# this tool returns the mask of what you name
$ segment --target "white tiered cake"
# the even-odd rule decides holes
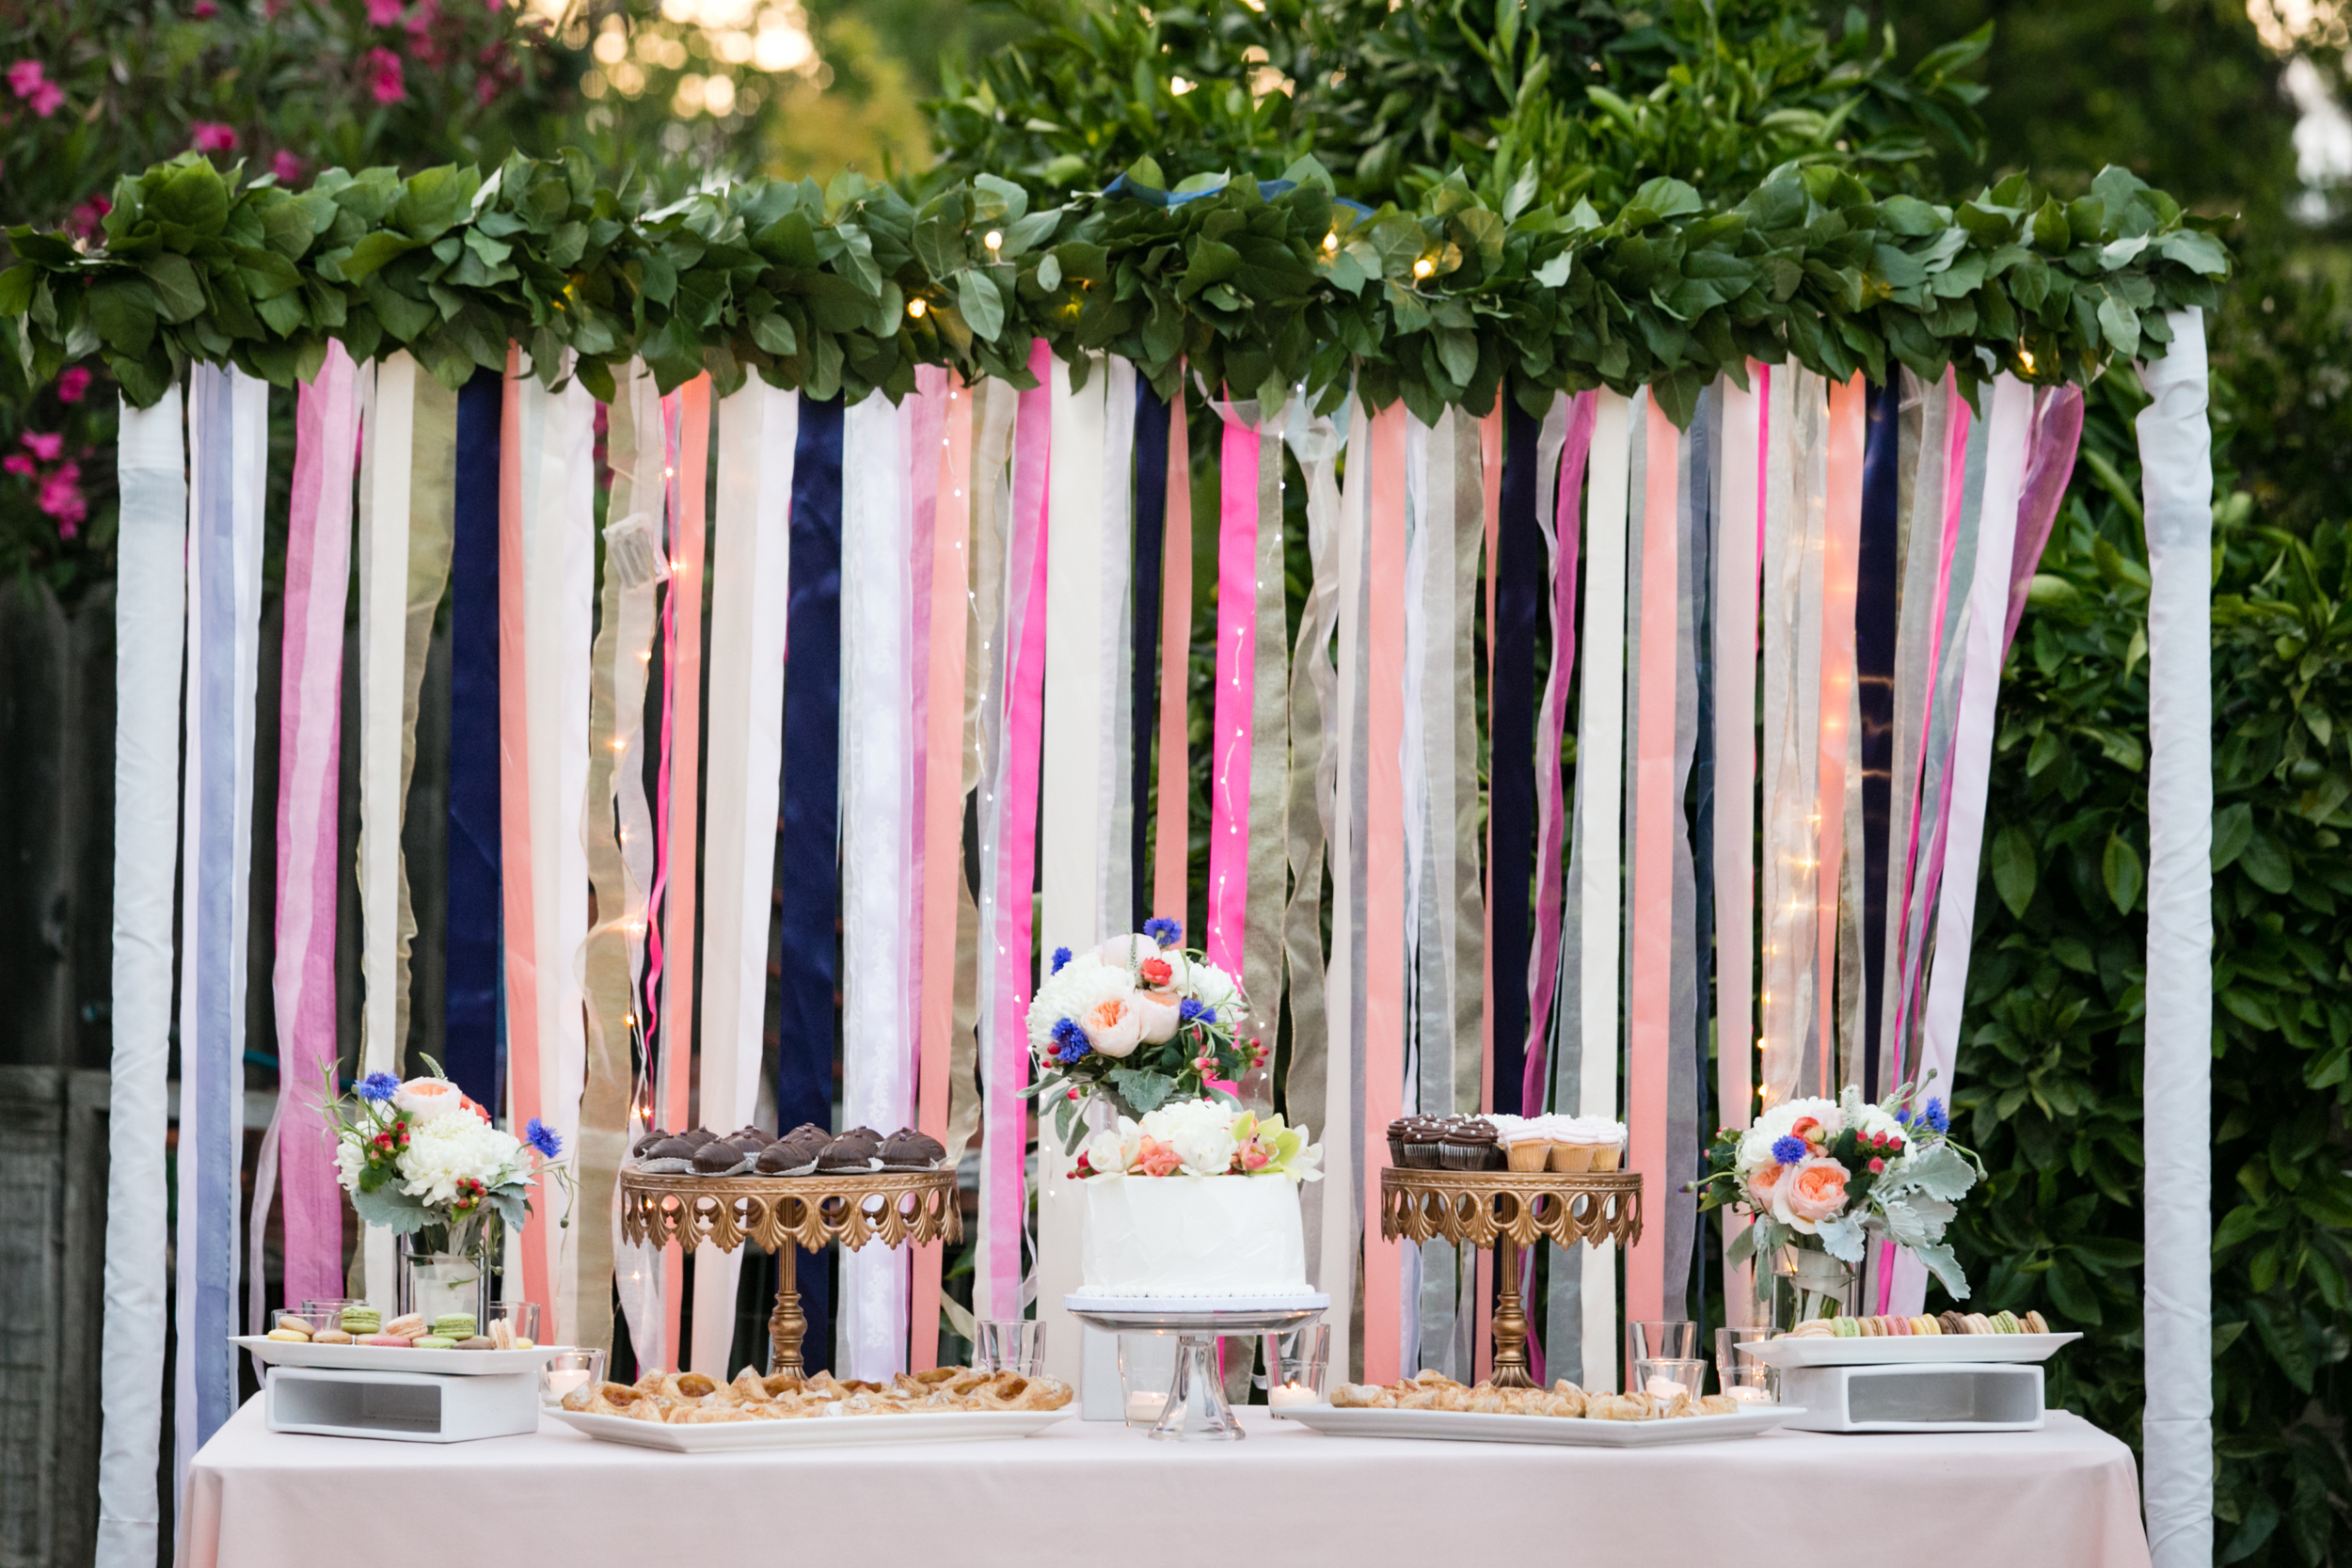
[[[1086,1180],[1080,1296],[1103,1299],[1272,1297],[1308,1292],[1298,1180],[1285,1175],[1175,1176]]]

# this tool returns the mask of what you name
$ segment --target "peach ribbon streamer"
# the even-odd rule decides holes
[[[1159,739],[1152,907],[1156,915],[1183,922],[1186,911],[1189,838],[1188,685],[1193,590],[1190,471],[1185,401],[1182,390],[1170,401],[1163,538],[1161,664],[1158,707]]]
[[[1404,807],[1402,768],[1406,626],[1406,411],[1400,402],[1379,412],[1371,421],[1368,727],[1365,1039],[1366,1085],[1363,1124],[1369,1141],[1396,1117],[1402,1105],[1405,1013]],[[1397,1377],[1401,1357],[1401,1245],[1380,1238],[1379,1160],[1366,1158],[1364,1187],[1364,1377],[1383,1385]]]
[[[1833,1098],[1837,1093],[1839,1054],[1837,1036],[1838,942],[1848,762],[1852,736],[1849,720],[1854,699],[1855,620],[1866,402],[1864,378],[1858,373],[1847,383],[1830,385],[1827,452],[1827,506],[1825,533],[1816,813],[1818,816],[1816,904],[1818,1051],[1814,1092]]]

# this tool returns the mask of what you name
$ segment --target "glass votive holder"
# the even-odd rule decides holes
[[[1694,1401],[1702,1397],[1706,1364],[1699,1358],[1645,1357],[1633,1362],[1633,1389],[1656,1398],[1671,1400],[1677,1393],[1685,1393]]]
[[[1175,1377],[1179,1341],[1175,1336],[1151,1333],[1120,1333],[1118,1338],[1123,1416],[1126,1426],[1151,1428],[1164,1413]]]
[[[1268,1405],[1278,1414],[1286,1406],[1318,1405],[1325,1402],[1325,1386],[1330,1338],[1329,1324],[1315,1324],[1265,1336]]]
[[[541,1403],[550,1406],[560,1404],[564,1396],[584,1386],[592,1386],[604,1381],[607,1353],[601,1349],[562,1351],[550,1355],[540,1375]]]
[[[1778,1369],[1744,1358],[1739,1366],[1718,1366],[1718,1376],[1722,1393],[1744,1404],[1779,1402]]]
[[[346,1307],[364,1307],[368,1305],[365,1301],[354,1298],[304,1299],[297,1313],[291,1310],[280,1312],[278,1317],[298,1317],[312,1334],[328,1329],[340,1329],[342,1314]]]
[[[1772,1328],[1760,1326],[1721,1326],[1714,1331],[1714,1357],[1721,1388],[1730,1394],[1741,1369],[1763,1365],[1741,1350],[1742,1346],[1758,1343],[1772,1337]]]
[[[1033,1377],[1041,1373],[1046,1324],[1034,1319],[982,1320],[976,1323],[977,1338],[973,1364],[975,1370],[992,1372],[1012,1372],[1023,1377]]]
[[[481,1332],[492,1340],[497,1349],[533,1349],[539,1342],[539,1322],[541,1311],[539,1303],[526,1302],[500,1302],[488,1308],[488,1321],[482,1325]]]
[[[1699,1337],[1699,1325],[1686,1319],[1658,1322],[1629,1322],[1626,1329],[1627,1346],[1626,1358],[1629,1365],[1645,1360],[1699,1360],[1703,1355]]]

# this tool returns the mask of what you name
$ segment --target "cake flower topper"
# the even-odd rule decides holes
[[[1203,1099],[1168,1103],[1136,1119],[1122,1115],[1115,1125],[1087,1137],[1072,1172],[1073,1179],[1176,1176],[1287,1176],[1301,1181],[1321,1180],[1320,1146],[1310,1144],[1307,1127],[1288,1128],[1279,1115],[1264,1117],[1216,1101]]]
[[[1866,1102],[1851,1085],[1836,1101],[1818,1098],[1789,1100],[1762,1112],[1748,1129],[1721,1129],[1708,1152],[1708,1173],[1693,1184],[1703,1210],[1731,1205],[1755,1216],[1727,1255],[1732,1264],[1789,1246],[1852,1265],[1862,1262],[1869,1238],[1886,1240],[1914,1253],[1956,1299],[1966,1299],[1970,1286],[1944,1234],[1962,1199],[1984,1172],[1976,1154],[1948,1138],[1949,1117],[1941,1100],[1906,1082],[1881,1103]],[[1769,1272],[1758,1271],[1759,1286],[1769,1285]]]
[[[520,1139],[494,1126],[488,1112],[445,1077],[438,1064],[425,1057],[432,1073],[405,1081],[381,1070],[360,1079],[350,1098],[337,1097],[330,1076],[325,1114],[335,1144],[339,1179],[362,1221],[404,1235],[428,1231],[436,1252],[469,1252],[484,1241],[485,1217],[495,1212],[508,1227],[520,1227],[531,1212],[529,1191],[538,1176],[549,1176],[571,1195],[570,1171],[561,1161],[563,1139],[534,1117]]]
[[[1121,1117],[1141,1117],[1174,1100],[1214,1098],[1234,1101],[1233,1082],[1263,1059],[1264,1048],[1239,1037],[1248,1006],[1233,977],[1196,950],[1181,948],[1182,927],[1171,919],[1154,918],[1142,933],[1117,937],[1080,954],[1058,948],[1027,1014],[1027,1030],[1040,1075],[1023,1094],[1051,1103],[1067,1151],[1074,1151],[1087,1135],[1082,1112],[1089,1100],[1102,1096]]]

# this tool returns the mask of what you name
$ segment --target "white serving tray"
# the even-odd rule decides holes
[[[1813,1367],[2042,1362],[2065,1345],[2082,1337],[2077,1332],[2045,1334],[1905,1336],[1843,1338],[1815,1338],[1752,1340],[1740,1344],[1740,1353],[1784,1370]]]
[[[1801,1406],[1767,1404],[1732,1415],[1690,1417],[1634,1422],[1556,1417],[1459,1412],[1333,1407],[1327,1405],[1284,1406],[1279,1416],[1330,1435],[1556,1445],[1620,1449],[1654,1447],[1752,1437],[1804,1414]]]
[[[230,1341],[270,1365],[321,1369],[475,1376],[535,1372],[553,1354],[572,1347],[556,1345],[510,1350],[469,1351],[312,1343],[271,1339],[264,1336],[234,1336]]]
[[[1078,1414],[1074,1403],[1051,1411],[944,1411],[671,1425],[551,1407],[547,1413],[594,1439],[678,1453],[738,1452],[746,1450],[982,1441],[1024,1438]]]

